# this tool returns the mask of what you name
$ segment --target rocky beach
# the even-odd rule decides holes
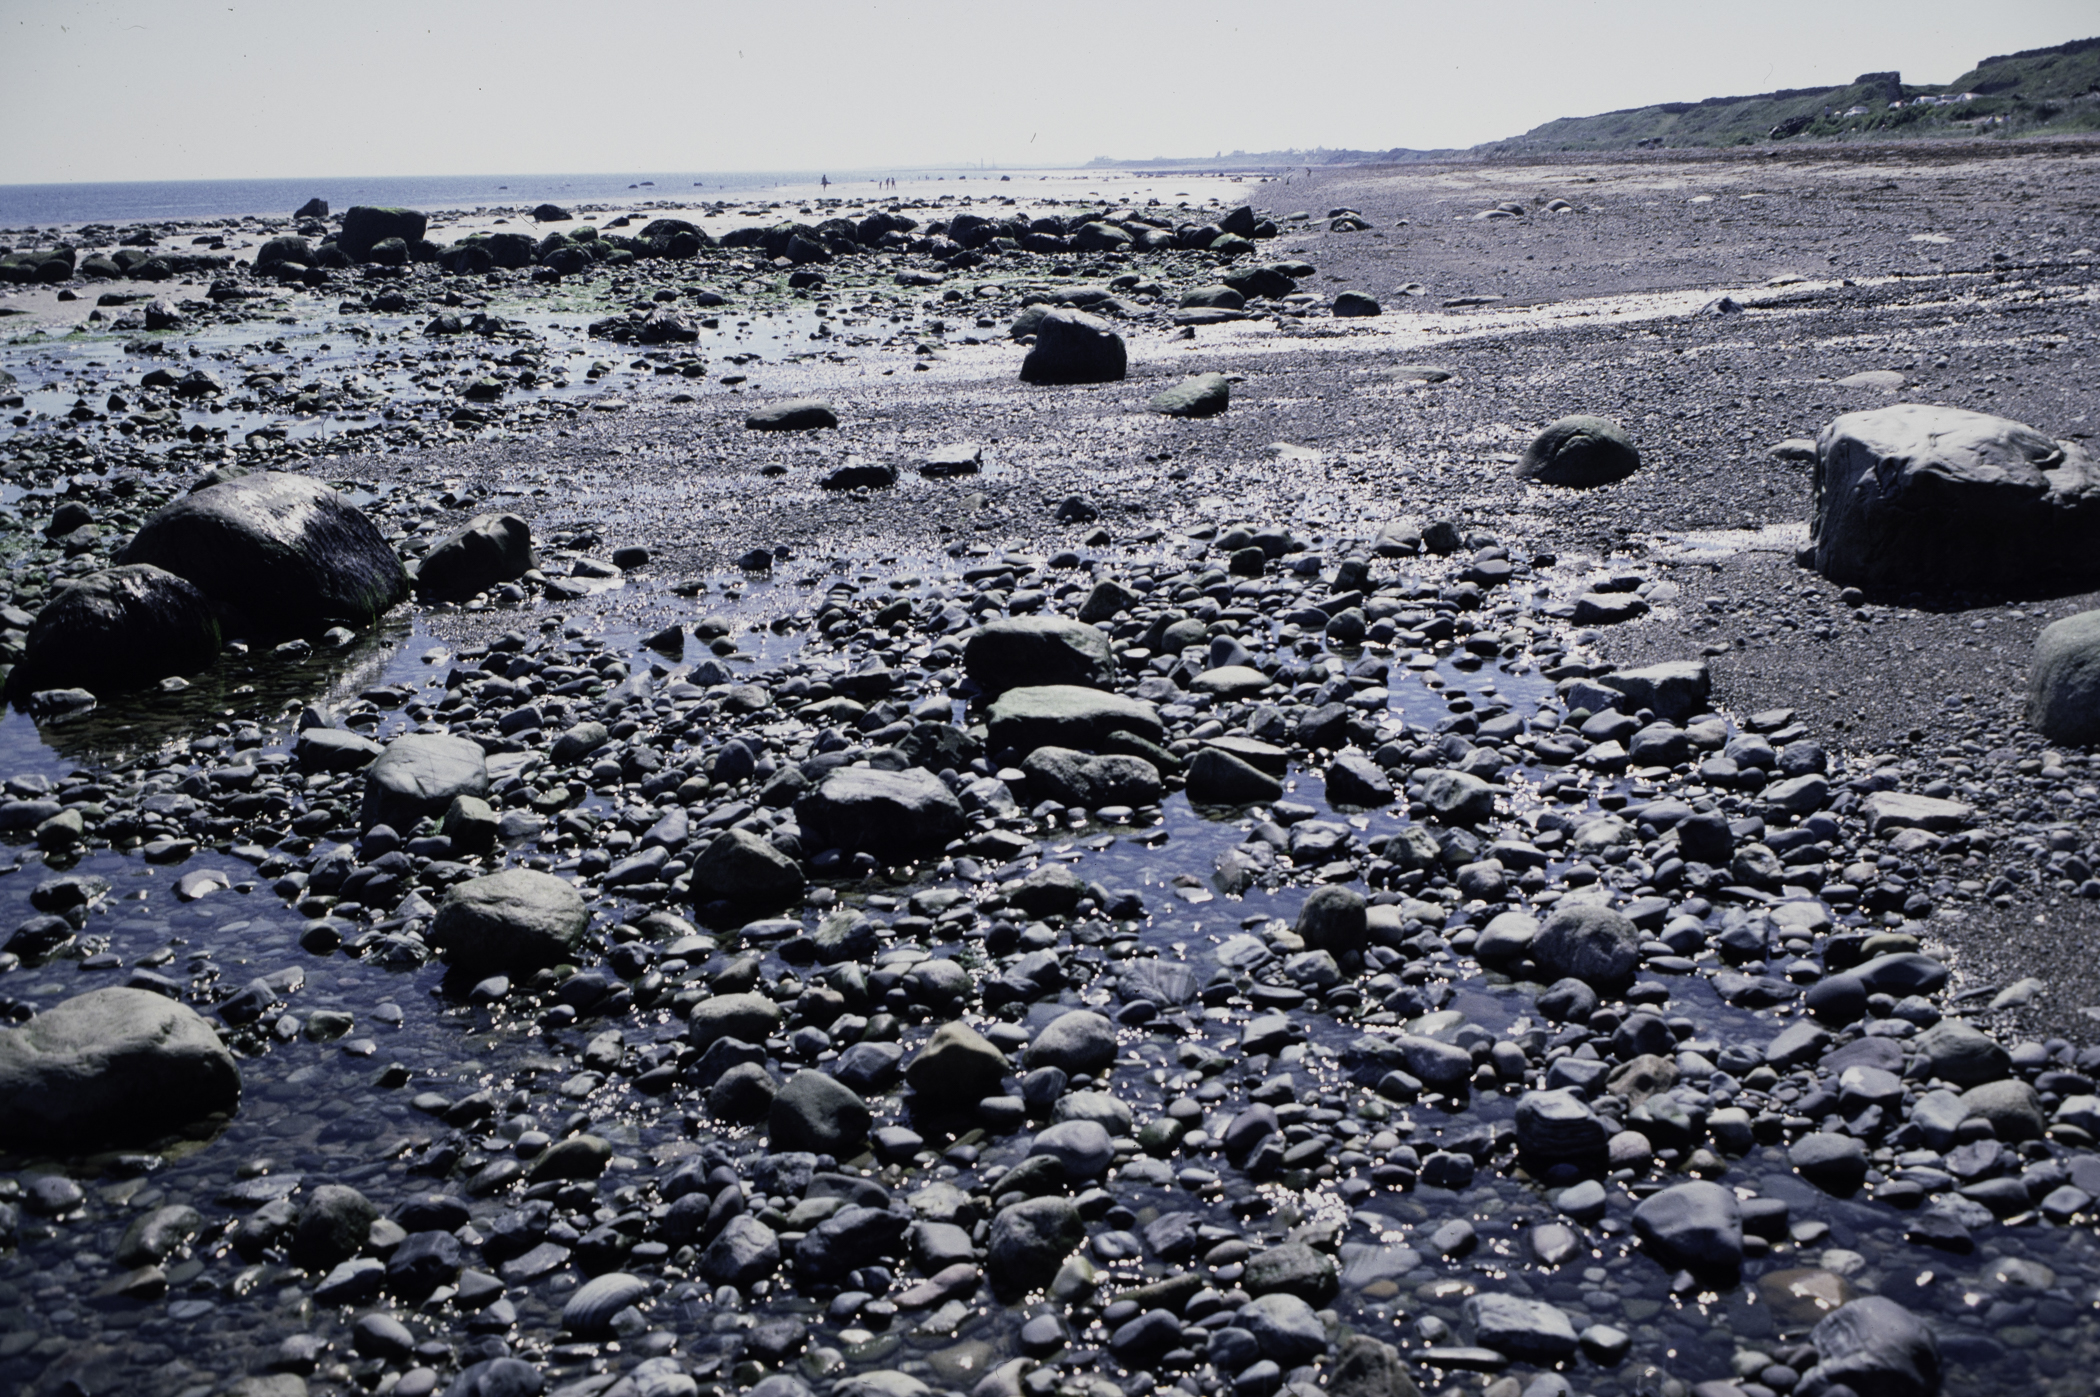
[[[1013,181],[820,199],[427,210],[310,207],[281,216],[0,230],[0,776],[0,1387],[54,1397],[1147,1397],[1786,1397],[2089,1392],[2100,1355],[2100,473],[2092,452],[2100,143],[2073,139],[1436,161],[1279,177]]]

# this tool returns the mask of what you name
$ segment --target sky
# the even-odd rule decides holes
[[[1103,155],[1132,159],[1326,147],[1461,147],[1514,135],[1550,119],[1659,102],[1846,83],[1863,71],[1898,69],[1908,83],[1947,83],[1985,57],[2100,34],[2100,10],[2089,0],[1767,0],[1752,5],[1624,0],[1342,0],[1206,0],[1198,6],[1151,0],[910,0],[894,4],[854,0],[500,0],[280,0],[236,4],[167,0],[0,0],[0,183],[447,174],[885,170],[964,165],[1059,168]]]

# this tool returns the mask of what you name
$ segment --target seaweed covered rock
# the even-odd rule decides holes
[[[189,582],[159,567],[137,564],[92,573],[59,589],[38,613],[28,632],[24,657],[9,676],[9,693],[17,697],[49,688],[85,688],[101,695],[141,687],[167,676],[194,673],[212,665],[221,646],[218,622],[207,597]]]

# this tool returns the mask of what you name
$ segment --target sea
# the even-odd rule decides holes
[[[935,167],[885,171],[394,176],[0,185],[0,230],[166,220],[191,220],[258,215],[287,216],[316,196],[337,212],[355,205],[399,206],[429,210],[541,204],[632,205],[658,200],[680,203],[906,195],[981,189],[985,183],[1034,186],[1038,193],[1046,183],[1089,190],[1128,183],[1132,171],[1031,170]]]

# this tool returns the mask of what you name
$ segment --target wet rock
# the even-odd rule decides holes
[[[505,1358],[485,1359],[465,1367],[445,1391],[445,1397],[539,1397],[545,1389],[545,1380],[537,1368],[519,1359]]]
[[[2100,611],[2088,611],[2050,623],[2039,634],[2030,668],[2026,713],[2028,722],[2053,741],[2084,746],[2100,741]]]
[[[158,1265],[178,1252],[204,1230],[204,1218],[195,1208],[181,1204],[167,1204],[156,1208],[135,1220],[126,1231],[115,1253],[118,1264],[130,1267]]]
[[[1604,1158],[1611,1128],[1575,1091],[1564,1089],[1525,1092],[1518,1100],[1515,1116],[1516,1139],[1521,1154],[1546,1164],[1567,1162],[1579,1165],[1592,1164]]]
[[[1826,1132],[1816,1132],[1802,1136],[1789,1148],[1788,1160],[1803,1177],[1828,1192],[1841,1196],[1849,1196],[1864,1182],[1868,1167],[1864,1143],[1853,1137]]]
[[[146,1143],[239,1105],[241,1079],[235,1060],[208,1023],[188,1006],[149,991],[111,986],[64,1000],[17,1027],[0,1031],[0,1145],[19,1150],[74,1151]]]
[[[2013,1143],[2042,1138],[2047,1126],[2047,1120],[2034,1087],[2023,1081],[2009,1078],[1977,1085],[1962,1093],[1960,1100],[1967,1115],[1990,1121],[1997,1139]]]
[[[1283,789],[1280,779],[1217,747],[1205,747],[1190,760],[1185,787],[1189,800],[1195,804],[1235,806],[1270,802],[1281,797]]]
[[[1002,1208],[993,1219],[987,1243],[986,1274],[995,1290],[1004,1296],[1014,1296],[1047,1287],[1065,1261],[1085,1240],[1085,1229],[1078,1210],[1068,1198],[1049,1196],[1028,1199]]]
[[[1011,750],[1024,755],[1046,745],[1095,752],[1115,732],[1129,732],[1156,744],[1164,740],[1164,730],[1156,709],[1149,703],[1123,695],[1068,685],[1018,687],[1008,691],[992,704],[988,715],[989,745],[992,752]]]
[[[1734,1191],[1715,1182],[1695,1181],[1671,1186],[1643,1200],[1633,1212],[1634,1228],[1644,1243],[1668,1265],[1696,1270],[1731,1271],[1739,1267],[1743,1258],[1743,1224],[1740,1206]]]
[[[1379,302],[1370,296],[1356,292],[1343,292],[1338,295],[1332,304],[1331,313],[1337,317],[1370,317],[1382,314],[1382,308]]]
[[[1236,1325],[1252,1335],[1260,1355],[1285,1368],[1293,1368],[1317,1358],[1326,1352],[1328,1345],[1327,1330],[1312,1305],[1298,1295],[1282,1291],[1263,1294],[1242,1307],[1235,1317]]]
[[[1148,409],[1155,413],[1176,417],[1199,418],[1217,415],[1227,411],[1230,399],[1230,382],[1223,373],[1210,373],[1192,377],[1173,387],[1154,395],[1148,403]]]
[[[698,1264],[699,1274],[713,1286],[729,1285],[742,1290],[772,1275],[779,1267],[782,1257],[780,1242],[773,1229],[749,1213],[732,1217],[701,1254]]]
[[[1361,951],[1368,942],[1367,907],[1361,894],[1342,886],[1327,886],[1312,891],[1301,905],[1294,929],[1309,948],[1341,954]]]
[[[2008,1076],[2011,1070],[2010,1055],[1994,1039],[1963,1020],[1945,1019],[1918,1036],[1915,1041],[1916,1050],[1925,1060],[1929,1075],[1963,1087],[1971,1087]]]
[[[525,869],[512,869],[455,885],[440,904],[430,932],[431,943],[460,974],[524,973],[574,959],[590,916],[581,896],[573,886],[552,875]]]
[[[380,1216],[380,1209],[356,1189],[344,1185],[323,1184],[307,1194],[294,1229],[288,1254],[294,1264],[310,1271],[325,1272],[357,1255],[364,1247],[372,1225]]]
[[[889,771],[867,768],[837,768],[828,773],[818,787],[796,799],[795,808],[807,848],[867,852],[886,863],[896,864],[935,854],[963,831],[964,815],[958,799],[933,773],[920,769]]]
[[[1841,416],[1821,430],[1814,477],[1815,509],[1809,555],[1817,571],[1836,582],[1864,587],[1924,591],[1985,590],[2031,594],[2040,589],[2088,586],[2100,570],[2089,542],[2100,500],[2100,479],[2083,445],[2054,441],[2028,426],[2000,417],[1939,405],[1899,404]]]
[[[1325,773],[1325,788],[1328,799],[1335,804],[1369,809],[1391,804],[1396,797],[1393,788],[1383,771],[1371,759],[1351,753],[1336,758]]]
[[[1461,1307],[1460,1337],[1467,1343],[1481,1345],[1521,1361],[1550,1365],[1573,1355],[1578,1346],[1578,1336],[1565,1312],[1547,1302],[1491,1293],[1468,1297]]]
[[[1091,1180],[1100,1177],[1114,1161],[1115,1154],[1112,1141],[1106,1128],[1098,1122],[1089,1120],[1065,1120],[1047,1127],[1036,1135],[1030,1147],[1030,1155],[1045,1155],[1058,1161],[1068,1179]]]
[[[824,1073],[805,1069],[789,1079],[773,1100],[769,1118],[770,1141],[774,1150],[800,1150],[846,1158],[860,1152],[873,1118],[866,1102],[850,1089]]]
[[[428,225],[427,217],[420,212],[404,208],[377,206],[355,206],[345,211],[337,241],[343,252],[354,261],[363,261],[381,241],[397,239],[410,246],[424,239]]]
[[[484,752],[478,743],[450,735],[410,733],[393,740],[367,769],[360,818],[363,829],[383,824],[398,831],[413,830],[423,818],[443,815],[458,796],[487,797],[490,787]]]
[[[707,1100],[709,1113],[718,1119],[733,1124],[753,1124],[768,1117],[778,1094],[779,1083],[760,1062],[740,1062],[722,1072],[709,1089]]]
[[[367,627],[408,595],[408,576],[377,527],[339,492],[306,477],[276,472],[256,472],[199,489],[155,511],[114,559],[120,564],[150,564],[187,579],[212,602],[229,632],[262,640],[313,634],[335,625]]]
[[[1629,982],[1640,960],[1640,932],[1624,915],[1611,909],[1590,905],[1561,906],[1548,916],[1531,946],[1531,954],[1539,964],[1554,975],[1574,978],[1600,990],[1615,987]]]
[[[1339,1271],[1334,1259],[1303,1242],[1288,1242],[1253,1254],[1246,1262],[1240,1284],[1251,1296],[1279,1293],[1292,1294],[1314,1306],[1329,1304],[1339,1291]]]
[[[837,414],[829,403],[818,399],[795,399],[772,404],[751,413],[744,419],[747,430],[771,432],[794,432],[839,427]]]
[[[1423,774],[1421,798],[1435,818],[1449,824],[1478,825],[1494,818],[1495,790],[1486,781],[1464,772],[1445,770],[1433,770]]]
[[[1932,1327],[1894,1300],[1881,1296],[1865,1296],[1844,1305],[1818,1323],[1810,1335],[1819,1361],[1804,1376],[1803,1391],[1817,1392],[1843,1385],[1866,1397],[1937,1397],[1941,1383],[1940,1354]]]
[[[344,773],[362,770],[381,755],[384,750],[380,744],[355,732],[337,728],[313,727],[301,730],[294,744],[294,762],[302,772]]]
[[[1113,1065],[1117,1048],[1116,1029],[1109,1020],[1089,1010],[1071,1010],[1057,1017],[1044,1026],[1025,1051],[1024,1063],[1028,1068],[1055,1067],[1070,1075],[1097,1075]]]
[[[1330,1397],[1419,1397],[1419,1391],[1397,1349],[1368,1335],[1352,1334],[1341,1341],[1335,1364],[1325,1386]]]
[[[1032,751],[1020,764],[1036,794],[1068,805],[1091,810],[1113,805],[1140,806],[1157,803],[1165,793],[1157,769],[1141,758],[1121,755],[1095,756],[1065,748],[1045,746]]]
[[[766,995],[745,992],[714,995],[702,1000],[694,1007],[689,1020],[689,1039],[697,1047],[705,1049],[719,1040],[730,1039],[749,1044],[762,1044],[782,1024],[783,1012],[778,1004]]]
[[[199,673],[216,662],[221,644],[217,617],[204,594],[184,579],[155,566],[130,565],[89,574],[60,589],[39,611],[28,632],[24,655],[8,677],[9,692],[18,699],[40,690],[77,687],[104,694],[142,687],[167,676]]]
[[[1067,385],[1121,380],[1126,374],[1127,354],[1123,339],[1103,320],[1077,311],[1055,310],[1045,313],[1033,328],[1036,342],[1022,362],[1020,377],[1023,382],[1050,385]]]
[[[899,1250],[911,1223],[904,1214],[884,1208],[848,1205],[815,1226],[796,1247],[794,1259],[797,1271],[807,1280],[832,1284],[844,1279],[851,1271],[876,1263]]]
[[[690,874],[696,901],[722,900],[738,907],[766,910],[798,904],[806,892],[807,882],[798,864],[770,843],[747,830],[731,829],[716,836],[695,860]]]
[[[1712,678],[1704,660],[1666,662],[1639,668],[1616,671],[1599,677],[1596,682],[1623,695],[1622,710],[1631,713],[1644,708],[1654,711],[1658,719],[1677,724],[1707,709]]]
[[[490,513],[476,516],[465,527],[432,547],[423,557],[416,571],[415,588],[424,599],[459,602],[506,582],[516,581],[538,565],[528,524],[516,514]]]
[[[942,1024],[905,1069],[904,1075],[913,1091],[933,1101],[973,1103],[998,1094],[1010,1067],[1004,1054],[974,1029],[958,1020]]]
[[[1576,414],[1550,423],[1529,446],[1515,469],[1516,477],[1544,484],[1583,488],[1596,487],[1622,480],[1636,472],[1642,463],[1638,452],[1620,424],[1608,419]]]
[[[1097,627],[1061,617],[1020,617],[996,621],[973,629],[964,645],[963,662],[966,675],[988,694],[997,695],[1016,688],[1051,685],[1106,689],[1115,683],[1117,668],[1107,633]]]
[[[616,1271],[597,1276],[578,1287],[563,1306],[561,1327],[580,1338],[597,1339],[612,1337],[614,1318],[622,1311],[645,1301],[650,1292],[650,1283],[638,1276]]]

